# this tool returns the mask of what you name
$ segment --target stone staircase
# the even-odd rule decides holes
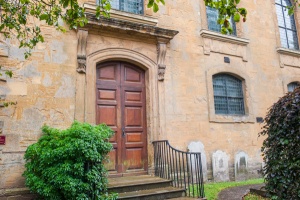
[[[142,175],[138,176],[132,176],[113,178],[108,179],[109,184],[108,189],[109,192],[115,192],[119,194],[119,199],[142,200],[160,200],[176,198],[185,196],[185,189],[172,187],[172,181],[163,179],[161,178],[148,175]]]

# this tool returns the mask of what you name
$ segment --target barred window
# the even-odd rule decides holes
[[[300,85],[299,82],[292,82],[287,85],[288,89],[288,92],[293,92],[295,88],[299,86]]]
[[[287,6],[291,6],[292,5],[290,1],[288,0],[276,0],[275,2],[276,6],[276,10],[279,28],[281,44],[283,48],[284,47],[290,49],[294,49],[298,50],[299,48],[297,33],[295,22],[294,15],[288,15],[288,11]]]
[[[244,98],[243,91],[242,80],[239,79],[233,76],[226,74],[218,74],[213,76],[213,84],[214,98],[215,114],[241,115],[245,115]]]
[[[217,9],[206,6],[207,21],[208,25],[208,29],[212,31],[221,32],[221,25],[217,23],[218,19],[219,13]],[[232,17],[230,21],[232,26],[233,31],[232,35],[236,35],[236,28],[235,23],[233,19]]]
[[[136,14],[140,14],[142,15],[144,11],[144,1],[142,0],[111,0],[111,5],[113,9],[119,10]]]

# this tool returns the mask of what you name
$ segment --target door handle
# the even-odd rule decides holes
[[[125,134],[125,129],[123,127],[122,132],[122,136],[125,137],[126,133]]]

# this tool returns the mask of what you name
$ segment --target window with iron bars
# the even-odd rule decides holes
[[[112,8],[118,10],[141,15],[144,13],[144,1],[142,0],[111,0],[111,4]]]
[[[237,115],[245,115],[244,97],[243,92],[243,87],[242,80],[239,79],[233,76],[226,74],[218,74],[213,76],[213,82],[214,100],[215,114]]]
[[[299,48],[297,33],[295,22],[294,15],[288,15],[288,11],[287,6],[291,6],[292,5],[290,1],[288,0],[276,0],[275,3],[278,22],[279,27],[280,37],[282,47],[286,47],[285,48],[298,50]]]
[[[217,23],[219,15],[219,13],[217,9],[206,6],[206,10],[207,18],[208,29],[212,31],[221,32],[221,25]],[[236,36],[236,26],[234,21],[232,17],[231,16],[230,22],[233,30],[234,31],[230,34]]]
[[[292,82],[287,85],[288,88],[288,92],[293,92],[296,87],[300,86],[299,82]]]

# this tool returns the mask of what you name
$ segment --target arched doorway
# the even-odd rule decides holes
[[[146,106],[145,81],[145,72],[141,69],[131,64],[124,62],[106,62],[97,65],[96,92],[96,124],[105,123],[115,131],[115,135],[110,141],[113,145],[113,150],[109,153],[110,161],[107,165],[110,174],[123,175],[124,173],[128,174],[147,173],[147,157]]]

